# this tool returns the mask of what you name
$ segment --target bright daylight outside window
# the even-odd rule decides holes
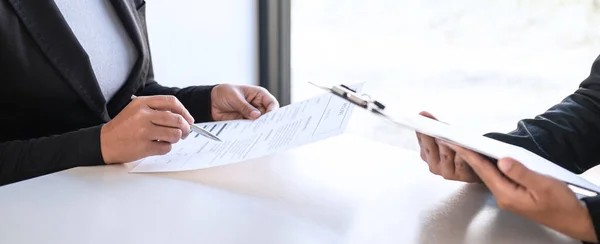
[[[578,85],[589,73],[592,63],[600,51],[600,0],[566,0],[560,1],[538,0],[458,0],[454,1],[434,0],[421,1],[399,0],[298,0],[291,3],[291,59],[292,101],[298,101],[320,93],[307,82],[311,81],[329,85],[343,83],[365,82],[364,91],[387,105],[388,112],[417,113],[422,110],[429,111],[444,121],[481,132],[507,132],[514,129],[519,119],[532,117],[544,111],[574,91]],[[395,129],[365,112],[356,110],[348,132],[411,149],[418,148],[413,132]]]

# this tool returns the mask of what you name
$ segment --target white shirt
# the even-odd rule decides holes
[[[126,81],[137,59],[137,51],[109,0],[55,0],[55,2],[72,31],[88,55],[95,75],[106,101],[110,100]]]

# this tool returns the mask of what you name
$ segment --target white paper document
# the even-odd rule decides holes
[[[600,194],[600,187],[565,169],[523,148],[509,144],[471,132],[465,129],[450,125],[418,115],[403,115],[396,117],[392,120],[395,124],[413,129],[427,135],[445,140],[490,157],[496,159],[506,157],[510,157],[520,162],[529,169],[555,178],[571,185]]]
[[[255,120],[236,120],[197,124],[220,138],[223,142],[216,142],[202,136],[195,137],[193,132],[189,137],[174,144],[171,152],[165,155],[148,157],[138,161],[140,163],[130,171],[133,172],[159,172],[180,171],[200,169],[234,163],[264,156],[286,150],[343,133],[354,108],[348,101],[338,98],[333,94],[328,93],[310,99],[288,105],[267,113]],[[350,87],[357,90],[361,90],[363,83]]]

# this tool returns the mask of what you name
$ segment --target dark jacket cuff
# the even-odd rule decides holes
[[[212,89],[217,85],[212,85],[210,86],[197,86],[187,87],[182,89],[177,92],[176,96],[188,110],[194,118],[196,123],[213,121],[212,115],[211,102],[211,97]]]
[[[76,164],[72,165],[72,167],[81,166],[87,166],[104,165],[105,163],[102,155],[101,144],[101,130],[103,125],[101,125],[92,127],[79,130],[80,137],[74,139],[71,143],[73,143],[72,148],[76,149],[76,154],[78,158],[75,160],[70,161]]]
[[[600,231],[600,196],[596,196],[594,197],[590,197],[582,198],[582,199],[586,205],[592,221],[596,235],[598,238]],[[590,244],[592,243],[586,242],[582,242],[586,244]]]
[[[160,85],[155,81],[151,80],[148,84],[136,92],[136,95],[144,96],[159,95],[173,95],[184,105],[194,118],[196,123],[213,121],[211,107],[211,97],[212,89],[218,85],[212,85],[194,86],[182,88],[170,87],[165,87]]]

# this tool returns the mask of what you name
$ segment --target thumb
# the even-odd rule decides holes
[[[540,183],[543,179],[542,175],[530,170],[522,164],[511,158],[503,158],[498,161],[498,166],[501,172],[507,177],[516,183],[525,187],[526,188],[530,188],[534,187]]]
[[[238,94],[238,96],[235,103],[235,107],[234,109],[248,119],[254,119],[258,118],[261,114],[261,112],[256,108],[248,102],[246,100],[242,94]]]
[[[426,111],[422,111],[418,114],[420,115],[434,120],[437,120],[437,118],[433,115]]]

